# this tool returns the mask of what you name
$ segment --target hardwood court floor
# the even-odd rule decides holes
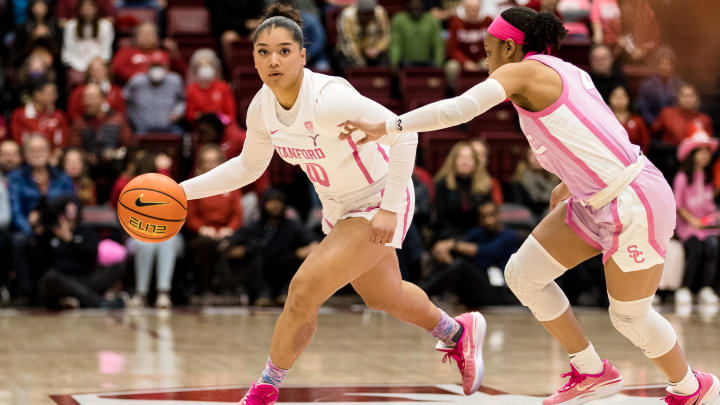
[[[117,312],[81,311],[55,313],[0,310],[0,404],[54,404],[48,395],[164,388],[247,385],[257,378],[267,358],[270,335],[279,312],[272,310],[258,310],[239,308],[212,308],[208,309],[161,311],[149,310]],[[312,386],[374,384],[453,384],[461,382],[455,365],[443,364],[439,353],[432,349],[436,341],[426,332],[377,312],[323,309],[314,340],[287,377],[286,384]],[[482,385],[514,394],[540,395],[548,393],[561,383],[560,374],[568,370],[568,358],[562,350],[523,308],[495,308],[483,310],[489,325],[485,346],[486,374]],[[610,359],[621,370],[628,386],[662,383],[664,379],[645,357],[614,330],[604,310],[578,310],[578,317],[601,355]],[[690,316],[666,313],[695,368],[718,373],[720,368],[720,314],[694,309]]]

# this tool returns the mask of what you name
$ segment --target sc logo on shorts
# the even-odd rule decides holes
[[[644,253],[638,249],[637,245],[631,245],[627,247],[627,251],[629,255],[629,257],[633,259],[636,263],[641,263],[645,262]]]

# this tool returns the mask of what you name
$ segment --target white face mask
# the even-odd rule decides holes
[[[204,65],[199,67],[197,71],[197,75],[199,80],[206,81],[214,79],[215,75],[215,70],[212,66]]]
[[[160,66],[154,66],[149,69],[148,74],[149,77],[152,82],[157,83],[158,83],[164,80],[167,74],[167,70],[164,67]]]

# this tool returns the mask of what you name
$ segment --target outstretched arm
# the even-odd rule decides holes
[[[262,114],[259,107],[259,99],[255,98],[248,109],[247,118],[248,130],[242,151],[240,155],[205,173],[185,181],[180,184],[184,190],[188,200],[197,199],[228,192],[242,187],[255,181],[262,175],[269,165],[274,152],[274,147],[269,134],[262,122]]]
[[[485,81],[476,85],[459,96],[432,103],[384,122],[348,121],[340,125],[343,129],[342,138],[357,130],[364,132],[367,136],[360,143],[376,140],[385,135],[401,134],[407,132],[426,132],[450,127],[464,123],[485,112],[515,94],[521,92],[533,67],[525,63],[513,63],[502,66]]]

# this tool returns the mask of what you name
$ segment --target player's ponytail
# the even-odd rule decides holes
[[[525,43],[522,48],[525,53],[529,52],[546,53],[552,47],[557,47],[566,35],[567,31],[560,20],[552,14],[547,12],[538,12],[526,7],[514,7],[505,11],[500,15],[509,23],[522,31],[525,35]]]
[[[279,2],[269,6],[266,10],[261,22],[254,32],[252,37],[253,43],[256,42],[258,35],[266,29],[274,27],[282,27],[291,32],[294,40],[302,47],[304,42],[302,29],[303,23],[301,16],[300,11],[287,2]]]

